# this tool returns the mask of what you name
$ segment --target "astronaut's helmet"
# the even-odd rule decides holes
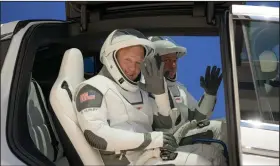
[[[140,81],[141,76],[141,72],[135,80],[133,80],[129,79],[121,68],[121,67],[117,59],[117,54],[120,49],[133,46],[143,46],[144,50],[144,57],[149,56],[153,56],[154,52],[155,54],[155,49],[152,42],[147,39],[142,33],[136,30],[132,29],[117,29],[112,32],[107,38],[103,44],[100,54],[100,60],[106,67],[109,72],[115,81],[125,90],[134,92],[134,91],[138,90],[139,86],[138,85],[138,81]]]
[[[175,53],[176,57],[177,55],[177,59],[178,59],[184,56],[185,56],[187,51],[185,47],[179,46],[175,41],[168,37],[160,36],[151,36],[150,35],[149,40],[152,41],[156,50],[156,53],[154,54],[158,54],[161,56],[166,55],[171,53]],[[165,75],[166,79],[172,81],[176,81],[177,77],[177,72],[175,76],[176,77],[170,78],[167,73]]]

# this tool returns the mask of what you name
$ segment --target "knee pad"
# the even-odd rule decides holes
[[[190,154],[189,155],[186,161],[185,165],[199,165],[199,166],[203,165],[207,166],[205,165],[209,166],[213,164],[210,162],[210,161],[203,157],[197,154],[192,153]]]
[[[193,143],[215,143],[219,144],[223,147],[224,151],[224,152],[223,154],[226,159],[227,163],[229,161],[228,152],[227,146],[223,141],[215,139],[195,139],[194,138]]]

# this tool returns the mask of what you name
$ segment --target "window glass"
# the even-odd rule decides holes
[[[94,73],[94,64],[93,57],[85,57],[84,60],[84,72],[87,73]]]
[[[242,28],[243,30],[243,41],[238,42],[243,42],[242,47],[243,45],[242,51],[240,54],[241,64],[237,66],[238,81],[239,85],[240,108],[242,120],[256,120],[264,122],[278,124],[279,120],[279,94],[280,90],[279,69],[279,23],[255,21],[249,21],[243,22],[243,28],[238,20],[236,23],[236,28]],[[235,35],[241,35],[240,33]]]

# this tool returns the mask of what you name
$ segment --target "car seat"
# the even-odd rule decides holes
[[[86,140],[79,126],[75,111],[72,104],[72,94],[74,94],[75,87],[80,83],[85,80],[84,77],[84,70],[83,57],[81,51],[75,48],[73,48],[66,51],[63,58],[58,77],[55,82],[51,90],[50,95],[50,102],[51,106],[54,111],[57,118],[63,129],[70,140],[75,150],[79,156],[81,161],[82,161],[83,165],[104,165],[101,157],[99,151],[91,147]],[[74,160],[70,161],[71,160],[68,156],[69,163],[72,164],[72,161],[75,162]]]
[[[63,149],[54,127],[52,118],[48,109],[47,108],[46,102],[40,86],[33,77],[29,86],[27,106],[27,114],[28,120],[27,120],[29,132],[32,140],[39,151],[46,156],[49,160],[54,162],[57,166],[61,165],[65,166],[69,165],[67,160],[63,153]]]

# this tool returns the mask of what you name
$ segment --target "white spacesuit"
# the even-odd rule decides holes
[[[210,73],[210,67],[207,67],[206,74],[205,78],[201,77],[201,86],[206,90],[199,102],[197,102],[191,94],[187,90],[184,86],[176,80],[177,74],[172,78],[169,77],[168,65],[165,71],[165,77],[167,80],[168,89],[170,90],[171,94],[170,100],[172,100],[171,105],[173,109],[172,114],[173,125],[172,129],[158,129],[161,131],[166,131],[171,133],[175,133],[182,125],[189,121],[195,120],[199,121],[206,120],[211,116],[216,102],[216,94],[222,78],[219,74],[220,69],[216,69],[216,67],[213,67]],[[207,149],[206,145],[198,144],[192,145],[192,139],[196,138],[209,139],[215,139],[220,140],[226,143],[227,141],[226,134],[226,124],[222,121],[208,121],[209,124],[201,128],[197,128],[190,130],[186,133],[185,138],[181,138],[179,145],[190,145],[194,147],[200,147],[201,152],[197,152],[202,156],[207,157]],[[174,60],[176,61],[180,58],[186,54],[186,48],[177,45],[170,38],[155,36],[148,38],[154,43],[156,50],[156,54],[162,56],[161,60],[169,64],[172,59],[163,59],[165,55],[173,57],[176,56]],[[217,154],[215,159],[223,158],[217,150],[213,149]],[[215,143],[213,145],[222,151],[223,147],[220,145]],[[205,153],[201,149],[204,145]],[[177,67],[175,63],[174,69],[175,71]],[[208,148],[212,149],[211,145],[209,145]]]
[[[141,70],[146,79],[146,84],[139,84],[140,73],[136,80],[129,79],[122,69],[116,57],[119,50],[133,46],[142,46],[145,50],[145,57],[153,56],[154,52],[153,44],[148,40],[140,32],[133,30],[115,30],[108,36],[101,49],[100,55],[100,59],[104,66],[99,74],[81,83],[77,88],[74,97],[74,106],[77,112],[78,121],[88,143],[94,148],[99,149],[105,165],[159,165],[163,164],[182,165],[205,165],[210,165],[211,163],[202,157],[188,152],[174,152],[178,146],[173,136],[159,131],[153,131],[152,126],[156,128],[172,128],[172,123],[169,111],[171,111],[167,93],[167,88],[165,84],[162,67],[157,70],[150,70],[156,68],[154,58],[146,58],[141,65]],[[151,99],[146,91],[150,92],[156,99]],[[168,162],[164,160],[167,155]],[[147,91],[138,88],[140,87]]]

